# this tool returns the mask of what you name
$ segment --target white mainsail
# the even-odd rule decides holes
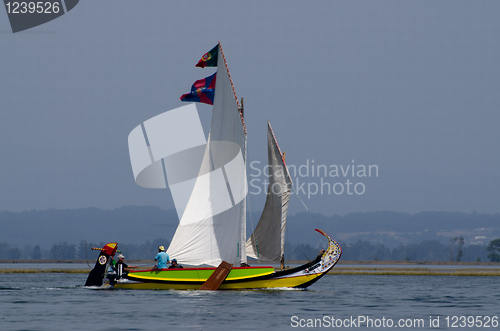
[[[177,108],[153,117],[135,128],[129,135],[129,150],[134,177],[138,185],[149,188],[166,188],[167,181],[171,191],[180,222],[167,252],[170,256],[185,264],[218,266],[223,260],[236,265],[246,262],[246,198],[247,192],[246,169],[246,130],[223,53],[219,43],[217,73],[212,120],[209,137],[207,142],[194,104]]]
[[[253,233],[246,243],[247,256],[264,261],[273,261],[278,262],[282,259],[284,252],[285,235],[286,221],[291,190],[292,182],[282,154],[275,137],[273,131],[268,121],[268,148],[269,176],[269,183],[267,197],[263,212],[259,221]]]
[[[246,132],[223,52],[219,43],[218,52],[218,62],[212,120],[210,132],[197,178],[193,180],[193,189],[167,252],[172,258],[176,258],[181,263],[196,265],[205,265],[218,266],[223,260],[236,265],[246,262],[245,230],[246,220],[246,196],[247,192],[246,171]]]

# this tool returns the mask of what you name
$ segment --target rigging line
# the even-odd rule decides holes
[[[309,211],[308,207],[305,204],[298,194],[299,193],[295,190],[295,186],[294,188],[292,184],[292,186],[293,190],[295,194],[299,199],[307,211]]]
[[[86,258],[86,262],[89,268],[92,269],[92,268],[89,263],[88,260],[87,244],[87,241],[85,241],[85,248]]]

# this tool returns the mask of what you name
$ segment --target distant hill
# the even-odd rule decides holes
[[[486,244],[493,239],[500,238],[500,214],[489,214],[450,212],[422,212],[414,215],[398,212],[382,211],[378,212],[352,213],[344,216],[336,215],[329,217],[320,214],[300,213],[288,217],[286,242],[308,244],[314,247],[320,242],[324,242],[323,237],[313,230],[316,228],[323,229],[338,241],[345,243],[351,243],[361,240],[384,244],[387,248],[393,248],[402,243],[419,243],[425,240],[438,240],[444,244],[448,243],[451,238],[463,236],[466,244]],[[52,210],[17,212],[0,211],[0,241],[18,247],[39,245],[46,249],[57,243],[66,242],[70,244],[77,244],[84,240],[97,243],[113,241],[130,244],[139,244],[159,238],[171,239],[178,224],[178,218],[175,210],[163,210],[157,207],[137,206],[127,206],[111,210],[88,208],[68,210]],[[260,214],[254,212],[248,219],[248,236],[252,224],[256,227]]]
[[[387,211],[374,212],[354,213],[343,216],[336,215],[328,217],[319,214],[305,213],[299,213],[288,218],[287,229],[287,241],[294,242],[314,243],[316,236],[312,230],[319,227],[339,241],[350,243],[359,240],[365,240],[375,243],[380,243],[391,249],[402,243],[419,243],[425,240],[437,240],[445,244],[455,237],[464,237],[466,245],[473,244],[488,244],[489,241],[500,237],[500,214],[480,214],[474,212],[470,214],[459,212],[423,212],[413,215],[406,213]]]
[[[9,212],[5,211],[0,213],[0,242],[4,242],[21,247],[25,245],[39,245],[43,248],[50,248],[54,243],[66,242],[77,245],[82,239],[91,242],[118,242],[136,244],[142,243],[162,237],[171,238],[178,224],[177,213],[173,210],[166,211],[157,207],[127,206],[111,210],[106,210],[95,208],[88,208],[68,210],[57,210],[53,209],[40,211],[35,210],[24,212]]]

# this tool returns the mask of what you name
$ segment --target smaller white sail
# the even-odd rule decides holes
[[[291,190],[292,182],[282,154],[275,137],[269,122],[268,123],[268,160],[270,168],[269,173],[269,183],[267,197],[263,212],[259,221],[253,233],[247,241],[246,246],[247,256],[258,259],[262,261],[271,261],[280,262],[284,253],[284,248],[286,221]]]

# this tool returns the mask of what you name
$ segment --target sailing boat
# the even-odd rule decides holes
[[[247,135],[242,109],[238,101],[220,42],[201,59],[217,67],[213,105],[213,113],[209,136],[206,141],[194,104],[174,109],[154,117],[137,126],[129,135],[129,149],[135,180],[140,186],[152,188],[166,188],[168,183],[180,221],[167,252],[171,258],[176,258],[179,263],[191,266],[180,269],[148,269],[132,271],[115,284],[115,288],[148,289],[249,289],[289,287],[304,288],[314,283],[334,267],[341,255],[341,247],[322,230],[316,230],[328,239],[328,246],[313,261],[293,269],[277,271],[271,266],[248,267],[247,255],[260,261],[284,261],[284,232],[292,183],[283,157],[271,127],[268,122],[268,154],[271,171],[269,190],[262,217],[248,241],[246,237],[246,198],[247,192],[246,169],[246,153]]]

